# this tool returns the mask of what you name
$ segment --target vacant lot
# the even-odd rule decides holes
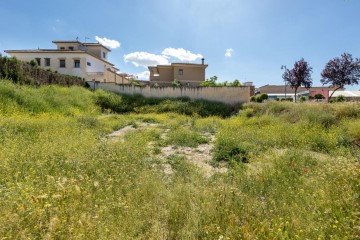
[[[35,88],[14,85],[5,81],[0,81],[0,239],[259,239],[356,239],[360,237],[360,104],[347,103],[339,104],[299,104],[275,102],[250,104],[246,105],[239,111],[230,107],[206,102],[191,102],[187,99],[159,101],[124,97],[100,91],[92,92],[79,87],[65,88],[51,86]]]

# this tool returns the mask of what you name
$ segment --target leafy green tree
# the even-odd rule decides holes
[[[211,79],[207,79],[200,84],[200,86],[205,87],[212,87],[217,86],[217,83],[216,82],[218,78],[217,76],[213,76],[211,77],[209,78]]]
[[[237,86],[242,86],[239,80],[235,79],[234,81],[230,83],[230,86],[239,87]]]

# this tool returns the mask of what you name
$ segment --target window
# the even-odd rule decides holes
[[[65,59],[61,59],[59,60],[60,62],[60,68],[65,68],[66,66]]]
[[[36,62],[37,62],[38,66],[41,66],[41,59],[39,58],[35,58]]]
[[[89,62],[87,62],[87,66],[91,66],[91,63]]]
[[[106,53],[104,51],[103,53],[103,57],[105,60],[106,56]]]
[[[72,51],[74,50],[74,47],[73,46],[69,46],[68,49]]]
[[[45,66],[48,66],[46,67],[50,66],[50,58],[45,58]]]
[[[60,50],[65,50],[65,47],[60,47]]]
[[[178,71],[178,75],[183,75],[183,69],[179,69]]]
[[[80,60],[74,60],[74,68],[80,68]]]

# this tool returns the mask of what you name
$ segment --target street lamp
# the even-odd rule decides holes
[[[285,101],[287,96],[286,86],[287,84],[286,85],[286,80],[284,79],[285,93]],[[282,65],[281,68],[282,70],[283,68],[285,73],[287,71],[287,69],[286,65]]]

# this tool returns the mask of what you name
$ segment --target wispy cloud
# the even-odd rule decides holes
[[[146,52],[135,52],[128,54],[124,55],[124,58],[125,62],[130,62],[133,64],[137,67],[141,66],[147,68],[147,66],[156,65],[164,65],[169,64],[168,58],[167,57],[162,55],[158,55]]]
[[[176,48],[178,49],[172,48],[171,47],[163,50],[162,55],[163,55],[176,58],[180,60],[181,61],[194,61],[203,57],[201,54],[195,54],[190,51],[186,50],[182,48]]]
[[[116,40],[112,40],[105,37],[103,38],[96,36],[95,37],[96,41],[97,41],[101,44],[112,49],[114,49],[119,48],[121,44],[120,43],[120,42]]]
[[[232,57],[233,49],[231,48],[227,49],[226,49],[225,53],[225,57],[229,57],[228,58]]]

